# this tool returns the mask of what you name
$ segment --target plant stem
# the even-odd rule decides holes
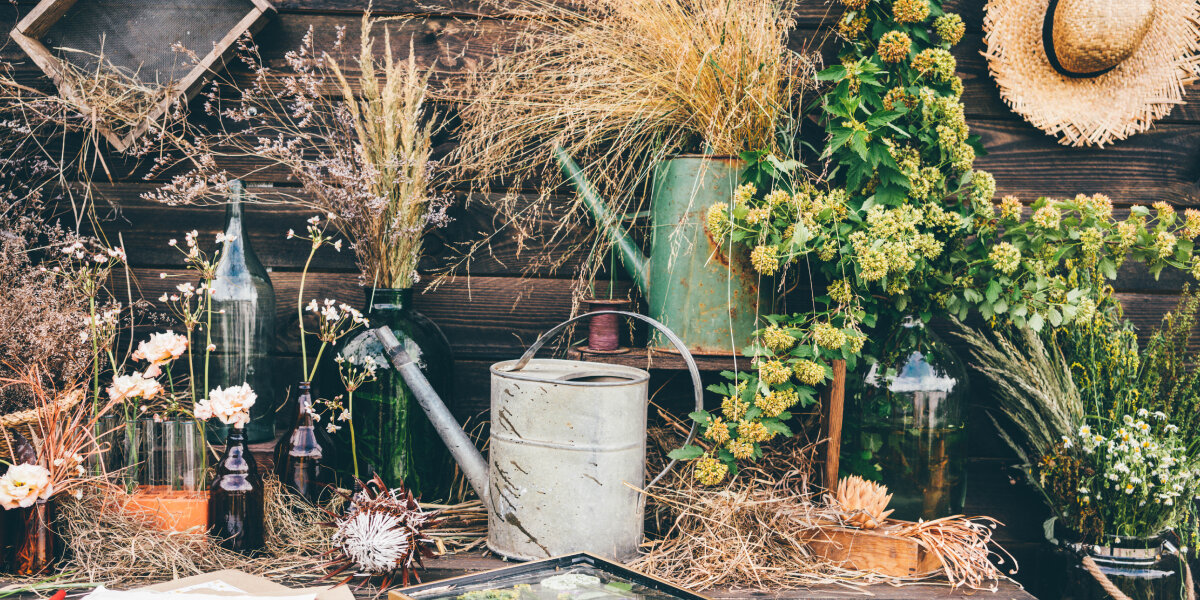
[[[297,309],[302,356],[302,374],[308,373],[308,369],[306,340],[306,333],[304,325],[304,293],[307,274],[312,260],[318,247],[313,245],[302,270],[298,294],[298,302]]]
[[[311,371],[306,373],[306,381],[312,382],[315,377],[316,371],[324,351],[329,342],[322,342],[322,343],[314,360]]]
[[[212,343],[211,331],[212,327],[212,279],[209,277],[205,297],[206,327],[205,325],[206,343],[204,361],[204,399],[207,401],[209,397],[210,384],[209,375],[209,368]]]
[[[353,406],[354,390],[348,390],[348,408],[350,415],[349,423],[351,448],[354,476],[356,481],[360,479],[359,470],[354,423],[354,410]],[[332,415],[330,418],[334,418]]]
[[[96,414],[99,410],[100,380],[100,356],[97,337],[97,320],[95,300],[95,295],[89,296],[89,310],[90,318],[89,325],[93,363],[93,414]]]

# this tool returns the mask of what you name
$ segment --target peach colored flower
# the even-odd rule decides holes
[[[186,337],[169,331],[153,333],[148,340],[139,343],[138,349],[132,355],[134,359],[148,361],[154,366],[160,366],[179,358],[187,351],[188,345]]]
[[[210,391],[208,399],[196,403],[193,412],[194,416],[199,419],[216,418],[225,424],[239,428],[243,428],[250,420],[250,408],[255,404],[257,396],[248,383],[223,389],[219,387]]]
[[[135,372],[129,375],[115,376],[112,383],[107,389],[110,399],[116,402],[121,402],[136,398],[142,398],[148,400],[152,399],[164,390],[157,380],[144,374]]]
[[[31,506],[39,499],[49,499],[53,492],[53,487],[48,470],[40,465],[21,464],[11,466],[8,470],[0,479],[0,506],[7,510],[19,507],[24,508]]]

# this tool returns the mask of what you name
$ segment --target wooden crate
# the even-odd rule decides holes
[[[197,94],[213,72],[222,67],[233,52],[239,36],[259,31],[275,9],[267,0],[41,0],[9,34],[41,70],[54,81],[61,95],[86,110],[86,101],[69,83],[63,61],[86,60],[102,52],[114,66],[139,74],[142,83],[166,86],[166,93],[142,124],[123,135],[102,128],[100,132],[117,151],[126,150],[147,130],[152,122],[165,114],[177,99],[189,100]],[[193,65],[189,58],[172,50],[174,43],[180,43],[201,58]],[[61,55],[51,49],[67,47],[81,51]],[[154,73],[142,72],[143,66]]]
[[[889,535],[889,531],[896,529],[899,525],[890,524],[871,531],[848,528],[826,528],[813,539],[808,540],[808,545],[817,555],[832,561],[844,568],[871,572],[894,577],[909,577],[925,575],[940,570],[942,566],[936,557],[912,539]]]

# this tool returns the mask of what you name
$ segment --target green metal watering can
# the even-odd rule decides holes
[[[650,205],[652,223],[649,256],[643,254],[576,163],[562,148],[555,148],[555,157],[603,232],[610,240],[636,286],[648,300],[648,315],[675,331],[693,354],[738,354],[752,343],[758,309],[767,314],[773,312],[770,289],[761,294],[764,304],[760,304],[760,277],[741,248],[721,247],[709,236],[705,225],[707,211],[716,202],[731,202],[745,164],[738,158],[701,155],[681,155],[657,164],[653,174]],[[672,350],[657,334],[651,341],[654,347]]]

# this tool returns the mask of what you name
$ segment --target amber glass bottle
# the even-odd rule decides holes
[[[255,462],[247,446],[245,433],[242,428],[230,427],[224,456],[216,467],[215,479],[210,491],[208,524],[210,535],[223,547],[237,552],[252,553],[262,548],[264,540],[264,505],[263,484]]]
[[[277,472],[281,481],[293,491],[311,502],[317,502],[321,487],[318,479],[318,471],[324,450],[318,440],[313,414],[313,404],[311,394],[311,384],[307,382],[299,383],[298,414],[295,427],[280,443],[285,445],[284,450],[278,453]]]

